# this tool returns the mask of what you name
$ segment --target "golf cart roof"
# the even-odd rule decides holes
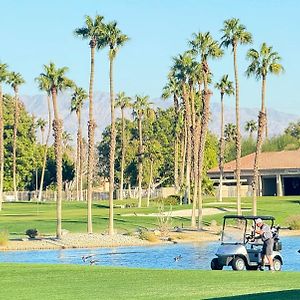
[[[226,215],[225,214],[224,219],[231,218],[246,220],[254,220],[259,218],[263,220],[274,220],[276,219],[272,216],[250,216],[234,215]]]

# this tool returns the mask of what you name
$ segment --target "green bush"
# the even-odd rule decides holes
[[[293,215],[291,216],[286,219],[286,223],[288,224],[291,229],[296,230],[300,230],[300,215]]]
[[[26,235],[30,238],[36,238],[38,235],[38,230],[36,229],[30,229],[26,230]]]
[[[6,246],[8,242],[9,234],[7,230],[3,229],[1,230],[0,231],[0,246]]]

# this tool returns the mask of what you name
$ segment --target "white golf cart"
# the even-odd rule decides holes
[[[229,215],[224,216],[221,243],[216,253],[217,257],[212,259],[211,264],[211,270],[222,270],[224,266],[231,266],[233,270],[241,271],[245,269],[250,270],[257,270],[262,261],[262,250],[263,242],[255,236],[256,223],[255,220],[259,218],[269,225],[273,233],[274,243],[273,259],[275,271],[280,271],[283,263],[283,260],[280,251],[282,248],[278,235],[279,231],[279,227],[274,227],[275,218],[271,216],[248,216]]]

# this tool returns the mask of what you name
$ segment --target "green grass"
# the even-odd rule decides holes
[[[193,270],[158,270],[115,268],[108,267],[65,265],[0,264],[0,275],[1,299],[76,299],[271,299],[285,299],[294,300],[299,299],[300,291],[299,287],[300,273],[292,272],[280,272],[276,273],[264,272],[203,271]]]
[[[22,202],[16,203],[4,203],[3,209],[0,213],[0,227],[8,230],[12,236],[22,236],[28,228],[36,228],[43,234],[51,234],[55,233],[56,219],[56,210],[54,202],[42,203]],[[300,214],[299,197],[261,197],[258,201],[258,214],[275,216],[280,225],[287,226],[286,220],[288,216]],[[115,208],[115,227],[118,232],[123,232],[132,231],[139,227],[152,228],[157,227],[157,217],[123,216],[123,214],[138,213],[158,213],[158,207],[156,202],[152,202],[151,207],[147,208]],[[73,232],[86,232],[86,203],[78,202],[63,202],[63,228]],[[93,226],[95,232],[103,232],[107,231],[108,221],[108,201],[93,203]],[[214,207],[235,208],[235,199],[231,198],[223,200],[230,204],[216,203],[216,198],[204,198],[204,207]],[[177,217],[173,219],[172,226],[190,226],[190,217]],[[208,224],[211,220],[215,220],[220,224],[225,213],[214,215],[204,217],[204,223]],[[243,208],[251,209],[251,198],[245,198],[242,200]],[[189,205],[174,205],[171,210],[187,209],[192,207]],[[136,203],[136,201],[130,200],[128,201],[115,201],[116,204]],[[246,214],[251,214],[251,211],[247,211]],[[169,210],[168,206],[166,206],[165,210]]]

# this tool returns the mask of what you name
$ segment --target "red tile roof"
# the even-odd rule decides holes
[[[293,151],[267,152],[261,153],[259,164],[259,170],[284,169],[300,169],[300,150],[295,150]],[[250,154],[241,158],[241,170],[253,170],[255,153]],[[228,162],[224,166],[224,171],[227,172],[235,171],[236,167],[236,160]],[[214,168],[209,170],[208,173],[212,173],[219,172],[219,167]]]

